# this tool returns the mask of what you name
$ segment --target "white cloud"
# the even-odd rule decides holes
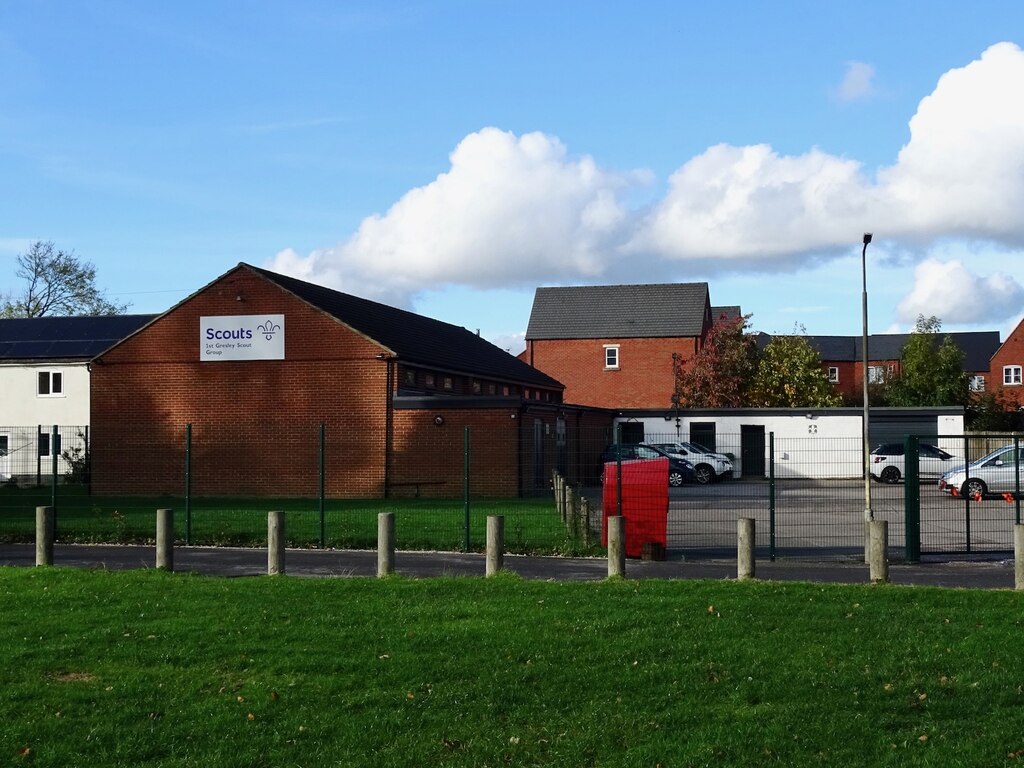
[[[286,248],[271,261],[271,268],[393,303],[406,304],[419,291],[460,285],[478,288],[533,286],[539,283],[642,279],[653,264],[660,279],[679,271],[706,276],[730,271],[795,269],[858,250],[862,231],[874,231],[876,253],[902,253],[915,260],[937,243],[954,238],[1016,246],[1024,244],[1024,101],[1024,51],[1012,43],[1001,43],[986,50],[979,59],[943,75],[909,121],[910,138],[892,165],[870,173],[860,162],[812,148],[800,155],[780,155],[768,145],[710,147],[670,175],[665,195],[643,210],[632,210],[625,202],[637,187],[652,182],[649,172],[611,172],[588,156],[573,157],[556,137],[541,133],[516,135],[489,127],[465,137],[452,152],[448,172],[402,196],[387,212],[366,218],[353,235],[336,246],[302,255]],[[867,94],[873,88],[870,67],[851,63],[842,91],[850,96]],[[950,296],[955,313],[966,316],[968,309]]]
[[[954,324],[988,323],[1007,319],[1024,308],[1024,288],[1011,276],[997,272],[985,277],[970,272],[961,260],[941,261],[929,258],[915,268],[914,286],[897,307],[898,318],[912,324],[919,315],[939,317],[945,325]]]
[[[866,100],[877,92],[874,85],[875,68],[868,64],[856,61],[851,61],[846,64],[843,80],[833,94],[836,100],[842,103],[847,103]]]
[[[591,157],[571,158],[559,140],[538,132],[518,136],[488,127],[463,139],[450,156],[451,169],[427,185],[409,191],[383,215],[367,217],[352,237],[336,247],[301,256],[291,250],[281,251],[272,262],[272,268],[349,290],[407,303],[408,297],[421,289],[454,283],[484,288],[536,283],[539,276],[569,278],[598,277],[606,271],[631,221],[618,197],[634,185],[649,182],[649,173],[618,174],[600,169]]]

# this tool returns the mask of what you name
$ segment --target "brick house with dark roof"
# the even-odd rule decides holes
[[[849,403],[861,402],[863,369],[862,336],[807,336],[808,343],[820,354],[823,368],[837,392]],[[964,370],[971,378],[972,388],[980,392],[991,384],[990,359],[999,347],[999,333],[996,331],[945,333],[936,334],[938,343],[949,335],[964,355]],[[869,380],[875,382],[899,374],[903,349],[913,334],[871,334],[868,339],[869,365]],[[759,349],[763,349],[771,340],[772,335],[760,333],[757,340]]]
[[[1022,320],[993,354],[990,364],[989,390],[997,394],[1008,405],[1019,409],[1024,408],[1024,340],[1024,320]]]
[[[607,431],[610,418],[563,406],[563,386],[551,376],[529,366],[466,329],[241,263],[93,360],[93,488],[96,493],[149,494],[182,492],[186,425],[191,425],[191,490],[198,495],[238,495],[315,496],[318,483],[318,431],[323,424],[327,497],[371,497],[412,495],[461,496],[464,428],[475,432],[473,494],[506,497],[546,487],[551,470],[579,450],[578,430],[591,426]]]
[[[710,303],[707,282],[642,285],[543,287],[536,291],[526,335],[526,349],[519,358],[565,384],[564,400],[576,404],[616,409],[669,407],[674,386],[672,365],[673,353],[688,359],[696,354],[716,317]],[[721,307],[721,315],[739,317],[739,307]]]

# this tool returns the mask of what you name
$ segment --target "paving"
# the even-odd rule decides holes
[[[1012,589],[1014,585],[1013,559],[971,560],[946,560],[910,564],[896,563],[890,564],[890,582],[901,585],[994,589]],[[221,547],[175,547],[174,570],[223,577],[259,576],[267,572],[267,549]],[[377,551],[288,549],[285,555],[286,574],[299,577],[371,577],[376,575]],[[55,545],[54,565],[76,568],[120,570],[153,568],[156,560],[154,546],[113,545]],[[756,578],[771,581],[807,581],[825,583],[868,584],[868,566],[855,562],[827,562],[788,559],[756,562]],[[563,581],[595,581],[607,578],[607,560],[603,558],[581,558],[505,555],[504,568],[528,579]],[[485,571],[485,555],[476,553],[402,551],[395,553],[396,574],[414,579],[447,576],[482,576]],[[629,559],[626,565],[627,579],[735,579],[735,560],[681,560],[649,561]],[[30,544],[0,544],[0,566],[34,567],[36,549]]]

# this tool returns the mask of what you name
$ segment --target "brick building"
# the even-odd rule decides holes
[[[861,402],[862,394],[863,360],[862,336],[808,336],[807,340],[821,357],[822,365],[835,389],[847,403]],[[935,334],[937,345],[948,335],[964,354],[964,370],[971,378],[971,388],[982,392],[991,382],[990,359],[999,347],[999,331],[979,332],[945,333]],[[878,383],[899,374],[903,349],[912,334],[873,334],[868,336],[869,370],[869,382]],[[763,349],[772,337],[764,333],[758,335],[758,346]]]
[[[1024,358],[1024,320],[1022,320],[993,354],[990,364],[990,389],[1002,398],[1006,405],[1024,408]]]
[[[545,488],[551,469],[559,465],[582,466],[576,455],[585,450],[581,430],[609,431],[610,417],[563,405],[563,385],[465,329],[241,263],[92,361],[93,491],[100,494],[180,494],[187,451],[193,495],[315,496],[318,488],[322,425],[325,493],[328,497],[461,496],[464,426],[473,434],[473,494],[507,496]]]
[[[718,316],[739,317],[739,307],[711,308],[707,283],[680,283],[672,284],[558,287],[537,288],[526,335],[526,348],[519,358],[565,384],[564,400],[576,404],[613,409],[669,407],[674,387],[672,363],[674,353],[690,360],[700,348],[709,329]]]

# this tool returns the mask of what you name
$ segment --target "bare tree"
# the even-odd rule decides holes
[[[22,293],[5,296],[0,307],[0,318],[28,318],[57,315],[100,315],[123,314],[129,305],[111,302],[95,285],[95,266],[78,258],[73,251],[66,252],[56,249],[53,242],[35,241],[24,254],[17,256],[17,276],[27,283]]]

